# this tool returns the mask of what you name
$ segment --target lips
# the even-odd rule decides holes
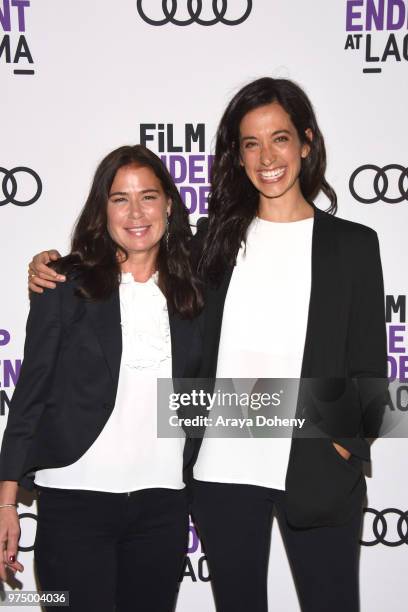
[[[147,226],[140,226],[128,227],[124,228],[126,232],[135,237],[142,237],[146,235],[146,234],[149,230],[151,226],[149,225],[145,225]]]
[[[258,171],[258,175],[263,182],[272,183],[279,181],[283,177],[286,172],[286,166],[280,167],[268,170],[264,170]]]

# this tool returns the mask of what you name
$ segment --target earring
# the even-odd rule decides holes
[[[166,251],[168,251],[169,247],[169,237],[170,233],[169,228],[169,215],[167,215],[166,224],[165,238],[166,244]]]

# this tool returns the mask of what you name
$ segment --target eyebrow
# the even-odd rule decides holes
[[[109,199],[110,197],[119,196],[128,196],[128,192],[123,192],[117,191],[119,192],[113,192],[109,194]],[[159,193],[159,190],[155,188],[146,188],[148,189],[141,190],[140,194],[141,193],[144,194],[152,192]]]
[[[272,136],[277,136],[275,135],[280,134],[285,133],[290,135],[290,131],[285,129],[280,129],[282,130],[277,130],[272,133]],[[245,141],[246,140],[256,139],[256,136],[246,136],[241,138],[241,142]]]

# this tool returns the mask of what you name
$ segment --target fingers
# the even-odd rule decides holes
[[[0,563],[0,579],[4,582],[8,581],[7,580],[6,569],[6,567],[3,560],[1,560]]]
[[[50,261],[58,259],[61,255],[57,251],[53,250],[48,252],[47,251],[37,254],[29,264],[28,273],[28,283],[29,289],[35,293],[43,293],[43,288],[55,289],[57,282],[64,282],[67,278],[63,275],[59,274],[47,266]]]
[[[36,293],[43,293],[43,288],[55,289],[57,283],[45,280],[37,276],[29,276],[28,285],[30,290]]]
[[[22,572],[23,566],[17,561],[18,543],[20,536],[20,529],[18,521],[17,523],[9,528],[8,535],[7,546],[5,550],[5,561],[9,568],[13,570],[14,572],[18,570]]]
[[[32,265],[35,269],[40,264],[46,264],[50,262],[51,261],[50,252],[48,251],[42,251],[34,256],[32,262],[29,264]],[[52,252],[55,253],[55,251]]]
[[[44,251],[34,256],[32,260],[29,265],[29,273],[39,275],[47,280],[65,280],[65,277],[63,275],[59,275],[53,270],[46,265],[51,261],[54,261],[60,258],[61,256],[58,251],[54,250]]]
[[[12,563],[12,561],[10,561],[10,554],[9,556],[9,560],[6,564],[6,568],[7,567],[15,574],[18,570],[20,573],[24,571],[24,567],[21,563],[17,561],[16,557],[11,557],[15,559]]]
[[[11,570],[14,575],[17,571],[22,572],[24,571],[24,566],[16,560],[15,562],[11,562],[5,563],[4,559],[0,559],[0,579],[5,582],[7,581],[9,577],[7,573],[7,570]]]
[[[56,250],[49,250],[48,253],[49,258],[54,261],[55,260],[59,259],[61,257],[60,253]]]
[[[43,263],[39,263],[34,265],[32,261],[29,265],[29,273],[32,277],[34,275],[46,280],[51,281],[65,281],[65,276],[59,274],[45,264]]]
[[[18,546],[18,542],[21,534],[18,516],[5,515],[3,518],[4,524],[2,529],[1,542],[0,573],[0,577],[3,581],[7,581],[7,567],[14,573],[24,571],[24,566],[17,560]]]
[[[6,569],[5,556],[5,551],[4,549],[1,557],[0,560],[0,577],[2,581],[6,581],[7,579]]]
[[[332,443],[336,450],[343,458],[347,460],[350,458],[351,454],[349,451],[337,443],[336,442],[332,442]]]
[[[42,289],[33,283],[32,283],[29,281],[28,285],[29,291],[36,293],[41,294],[44,292],[43,289]]]

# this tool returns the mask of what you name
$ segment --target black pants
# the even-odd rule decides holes
[[[185,490],[150,489],[123,494],[41,488],[38,492],[38,523],[35,544],[35,563],[41,590],[59,590],[70,591],[70,610],[77,612],[89,612],[94,610],[100,612],[169,612],[174,609],[180,574],[187,548],[188,532],[188,510]]]
[[[267,576],[272,517],[274,510],[277,516],[297,589],[302,612],[359,612],[358,576],[359,538],[363,511],[357,513],[352,520],[341,526],[294,530],[287,523],[284,512],[285,492],[258,486],[193,481],[193,516],[207,557],[216,604],[217,612],[268,612]],[[271,610],[279,610],[284,608],[274,605],[271,601]]]

